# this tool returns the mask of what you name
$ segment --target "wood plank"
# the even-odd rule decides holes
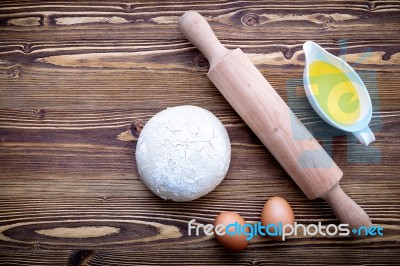
[[[184,1],[170,2],[161,4],[155,0],[130,4],[118,4],[111,2],[103,2],[99,5],[58,3],[45,2],[40,5],[18,4],[3,4],[0,10],[0,25],[7,25],[4,34],[15,40],[40,40],[49,35],[55,40],[76,39],[88,40],[101,39],[110,34],[110,30],[118,32],[112,39],[117,40],[122,40],[136,36],[144,36],[148,39],[159,39],[161,35],[166,39],[183,39],[176,25],[179,17],[185,10],[201,10],[205,16],[209,16],[213,26],[217,33],[228,32],[229,38],[248,39],[253,39],[256,32],[264,36],[277,37],[291,39],[295,36],[322,36],[336,37],[339,32],[342,38],[358,37],[360,32],[369,32],[368,37],[381,39],[384,34],[390,35],[399,31],[395,18],[399,17],[400,5],[398,1],[373,1],[369,2],[351,1],[342,2],[338,1],[325,1],[317,5],[312,1],[271,1],[267,2],[257,1],[203,1],[199,3],[188,3]],[[371,31],[370,26],[380,24],[379,31]],[[249,15],[255,18],[249,20]],[[282,25],[285,29],[282,35]],[[36,34],[31,34],[33,29]]]
[[[1,211],[4,218],[0,227],[1,234],[0,245],[4,248],[10,247],[29,248],[39,245],[40,249],[48,250],[63,248],[90,249],[119,248],[140,250],[151,249],[149,250],[162,249],[166,251],[185,249],[218,248],[218,243],[213,239],[204,235],[196,236],[188,236],[188,222],[193,219],[200,223],[211,223],[219,212],[225,210],[233,210],[239,212],[249,222],[257,222],[265,199],[260,193],[257,199],[249,199],[244,192],[239,196],[233,197],[218,195],[213,195],[194,202],[179,204],[150,197],[127,197],[93,198],[82,195],[76,198],[71,191],[69,199],[53,199],[21,198],[11,201],[14,206]],[[398,206],[387,204],[385,200],[396,199],[399,188],[395,186],[390,190],[390,185],[383,186],[376,182],[370,186],[384,189],[388,192],[386,198],[365,202],[358,200],[356,186],[343,186],[345,190],[354,191],[354,196],[350,193],[365,209],[371,216],[374,222],[380,224],[384,229],[384,236],[359,240],[351,240],[339,237],[326,238],[320,235],[312,238],[300,235],[291,237],[287,242],[281,243],[257,236],[250,244],[254,246],[261,245],[267,247],[282,246],[329,246],[336,245],[352,247],[354,245],[365,248],[396,248],[399,240],[399,215]],[[327,204],[319,200],[310,202],[302,196],[294,194],[282,194],[291,202],[298,222],[307,224],[319,221],[326,225],[335,221],[335,217]],[[11,200],[1,200],[1,204],[7,204]],[[86,236],[81,232],[88,232],[92,235]],[[239,190],[230,192],[240,194]],[[272,195],[268,191],[263,195]],[[273,194],[280,190],[275,188]]]
[[[2,92],[0,103],[3,108],[55,108],[61,105],[67,108],[122,108],[156,106],[163,108],[174,105],[189,104],[209,106],[228,106],[225,100],[206,77],[207,62],[197,50],[178,44],[168,48],[161,48],[162,44],[153,45],[154,50],[148,52],[149,44],[142,44],[139,48],[130,44],[118,51],[112,51],[115,47],[85,47],[73,46],[46,48],[39,48],[31,53],[20,53],[21,47],[15,45],[13,50],[0,52],[1,58],[0,71]],[[379,40],[373,42],[348,44],[345,58],[361,72],[369,71],[375,77],[371,84],[366,84],[373,98],[379,98],[383,107],[390,106],[397,107],[399,102],[396,97],[398,73],[391,71],[399,65],[400,51],[399,41],[393,41],[392,46],[387,48],[378,47]],[[286,101],[291,89],[287,84],[293,80],[301,80],[304,63],[304,56],[299,42],[293,49],[288,45],[274,46],[270,44],[260,47],[243,47],[251,59]],[[373,88],[378,86],[378,91],[383,85],[382,80],[385,80],[383,93],[375,96]],[[330,51],[339,55],[340,46],[336,43]],[[392,55],[385,59],[387,52],[392,51]],[[376,51],[368,52],[375,45]],[[160,72],[164,78],[159,80]]]
[[[255,265],[259,266],[266,265],[277,264],[277,252],[283,249],[286,249],[280,261],[286,265],[299,265],[304,263],[315,264],[316,259],[309,256],[310,253],[314,254],[318,253],[318,258],[325,261],[332,261],[336,265],[350,264],[354,265],[369,264],[376,264],[378,255],[382,264],[389,265],[396,265],[395,262],[399,260],[398,253],[393,253],[389,250],[382,248],[378,248],[370,249],[366,248],[348,249],[348,247],[341,247],[334,249],[324,246],[309,246],[305,247],[299,246],[293,247],[291,246],[279,245],[272,247],[267,247],[261,245],[253,247],[253,251],[248,250],[240,254],[229,252],[221,248],[216,248],[216,252],[211,255],[208,249],[185,249],[185,257],[178,251],[172,251],[166,252],[162,250],[149,251],[145,252],[130,250],[96,250],[65,251],[61,250],[55,251],[49,251],[37,250],[21,252],[6,252],[0,251],[0,256],[4,254],[5,260],[11,265],[31,266],[32,265],[69,265],[73,266],[78,265],[114,265],[118,266],[125,265],[180,265],[184,264],[199,265],[203,264],[208,265],[212,264],[225,265],[229,266],[234,264],[245,265]],[[290,257],[294,252],[297,253],[295,258]],[[158,260],[161,256],[164,260]]]
[[[9,69],[3,69],[2,74],[7,77],[0,80],[1,91],[0,102],[2,108],[13,109],[58,109],[62,106],[69,109],[84,108],[114,109],[123,108],[132,109],[133,106],[143,110],[152,105],[160,110],[171,106],[188,104],[201,106],[208,109],[218,107],[225,109],[230,108],[227,102],[207,78],[205,72],[198,72],[194,73],[173,71],[163,74],[163,80],[158,79],[160,72],[156,71],[104,71],[59,71],[39,70],[28,67],[20,67]],[[370,90],[372,99],[379,102],[379,111],[392,111],[399,107],[398,83],[399,73],[387,72],[376,72],[376,81],[366,85],[370,88],[378,86],[378,91]],[[271,84],[284,99],[288,101],[288,95],[303,94],[303,99],[305,99],[304,93],[300,85],[294,88],[287,86],[293,79],[298,83],[302,76],[302,71],[277,70],[260,68],[261,72],[266,76]],[[11,78],[9,72],[11,72],[21,76],[17,78]]]

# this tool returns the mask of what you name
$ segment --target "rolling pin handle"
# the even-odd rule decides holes
[[[186,11],[181,17],[179,21],[180,27],[181,30],[187,39],[195,46],[206,56],[209,61],[210,65],[211,70],[224,56],[230,52],[230,50],[226,49],[220,42],[215,35],[213,31],[208,23],[203,16],[198,13],[194,11]]]
[[[369,227],[372,225],[371,221],[369,217],[366,212],[345,193],[338,184],[321,197],[331,206],[331,207],[339,221],[343,224],[349,224],[350,232],[353,228],[357,229],[362,226]]]

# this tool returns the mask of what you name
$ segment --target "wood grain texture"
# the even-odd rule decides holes
[[[400,110],[400,1],[203,1],[138,1],[130,2],[96,1],[75,2],[61,1],[0,1],[0,265],[268,265],[273,264],[296,265],[398,265],[400,261],[400,154],[399,150]],[[192,218],[201,223],[211,223],[219,212],[227,210],[240,212],[247,221],[257,222],[266,198],[276,195],[286,198],[291,204],[298,222],[307,224],[319,222],[338,223],[328,205],[321,200],[309,201],[206,77],[208,62],[201,53],[189,44],[179,30],[178,19],[186,10],[196,10],[205,16],[223,44],[230,48],[240,47],[328,152],[344,173],[341,183],[344,191],[365,209],[374,223],[384,227],[384,237],[353,239],[296,236],[285,242],[274,242],[265,238],[254,238],[246,251],[237,254],[227,251],[213,239],[204,235],[198,237],[188,236],[187,224]],[[140,129],[149,118],[166,107],[184,104],[197,105],[212,111],[227,128],[232,144],[232,162],[227,177],[215,191],[196,201],[185,203],[163,201],[148,191],[138,177],[134,155],[136,142]],[[370,92],[374,107],[371,125],[377,140],[368,148],[361,147],[352,137],[332,129],[319,119],[308,104],[304,94],[301,81],[304,64],[302,45],[306,40],[314,40],[335,55],[342,55],[362,76]]]

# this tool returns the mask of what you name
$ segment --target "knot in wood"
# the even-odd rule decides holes
[[[285,59],[289,60],[290,59],[293,57],[294,53],[292,50],[293,49],[288,49],[285,51],[283,51],[283,56],[284,54]]]
[[[382,60],[386,60],[384,61],[389,60],[390,60],[392,53],[388,52],[386,52],[386,53],[382,55]]]
[[[260,262],[254,259],[250,261],[249,266],[259,266],[262,264]]]
[[[194,58],[194,63],[196,66],[197,67],[201,69],[208,69],[209,67],[209,62],[207,58],[202,54]]]
[[[40,250],[40,244],[38,243],[34,243],[32,247],[32,251],[33,250],[35,251]]]
[[[368,2],[367,4],[370,11],[374,11],[376,8],[376,3],[374,2]]]
[[[132,124],[130,129],[132,134],[135,138],[138,138],[144,126],[144,123],[141,121],[137,121]]]
[[[9,76],[13,78],[20,78],[22,76],[21,73],[21,68],[19,67],[16,67],[12,68],[9,72]]]
[[[46,15],[44,15],[41,21],[42,23],[42,25],[49,25],[50,23],[50,18]]]
[[[30,53],[32,49],[32,44],[28,43],[25,43],[22,48],[24,53]]]
[[[128,12],[132,12],[133,8],[132,5],[128,4],[124,4],[122,6],[121,4],[121,8],[125,11],[124,12],[130,13]]]
[[[46,115],[46,110],[44,109],[37,109],[39,110],[35,110],[35,116],[41,119],[44,119]]]
[[[243,16],[241,20],[242,24],[249,27],[254,27],[258,25],[259,25],[259,16],[256,14],[252,13],[248,13]]]
[[[327,17],[325,18],[324,18],[323,22],[323,26],[324,28],[328,28],[333,24],[333,20],[332,17]]]

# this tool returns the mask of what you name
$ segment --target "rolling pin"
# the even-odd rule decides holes
[[[343,173],[318,142],[297,118],[288,106],[247,57],[239,48],[232,50],[225,48],[218,40],[208,23],[198,12],[188,11],[182,15],[179,22],[181,30],[187,39],[206,56],[210,64],[210,68],[207,75],[221,93],[245,122],[273,155],[309,199],[322,198],[330,205],[339,221],[344,224],[349,224],[350,229],[371,225],[371,220],[364,210],[349,197],[345,193],[340,187],[339,182]]]

